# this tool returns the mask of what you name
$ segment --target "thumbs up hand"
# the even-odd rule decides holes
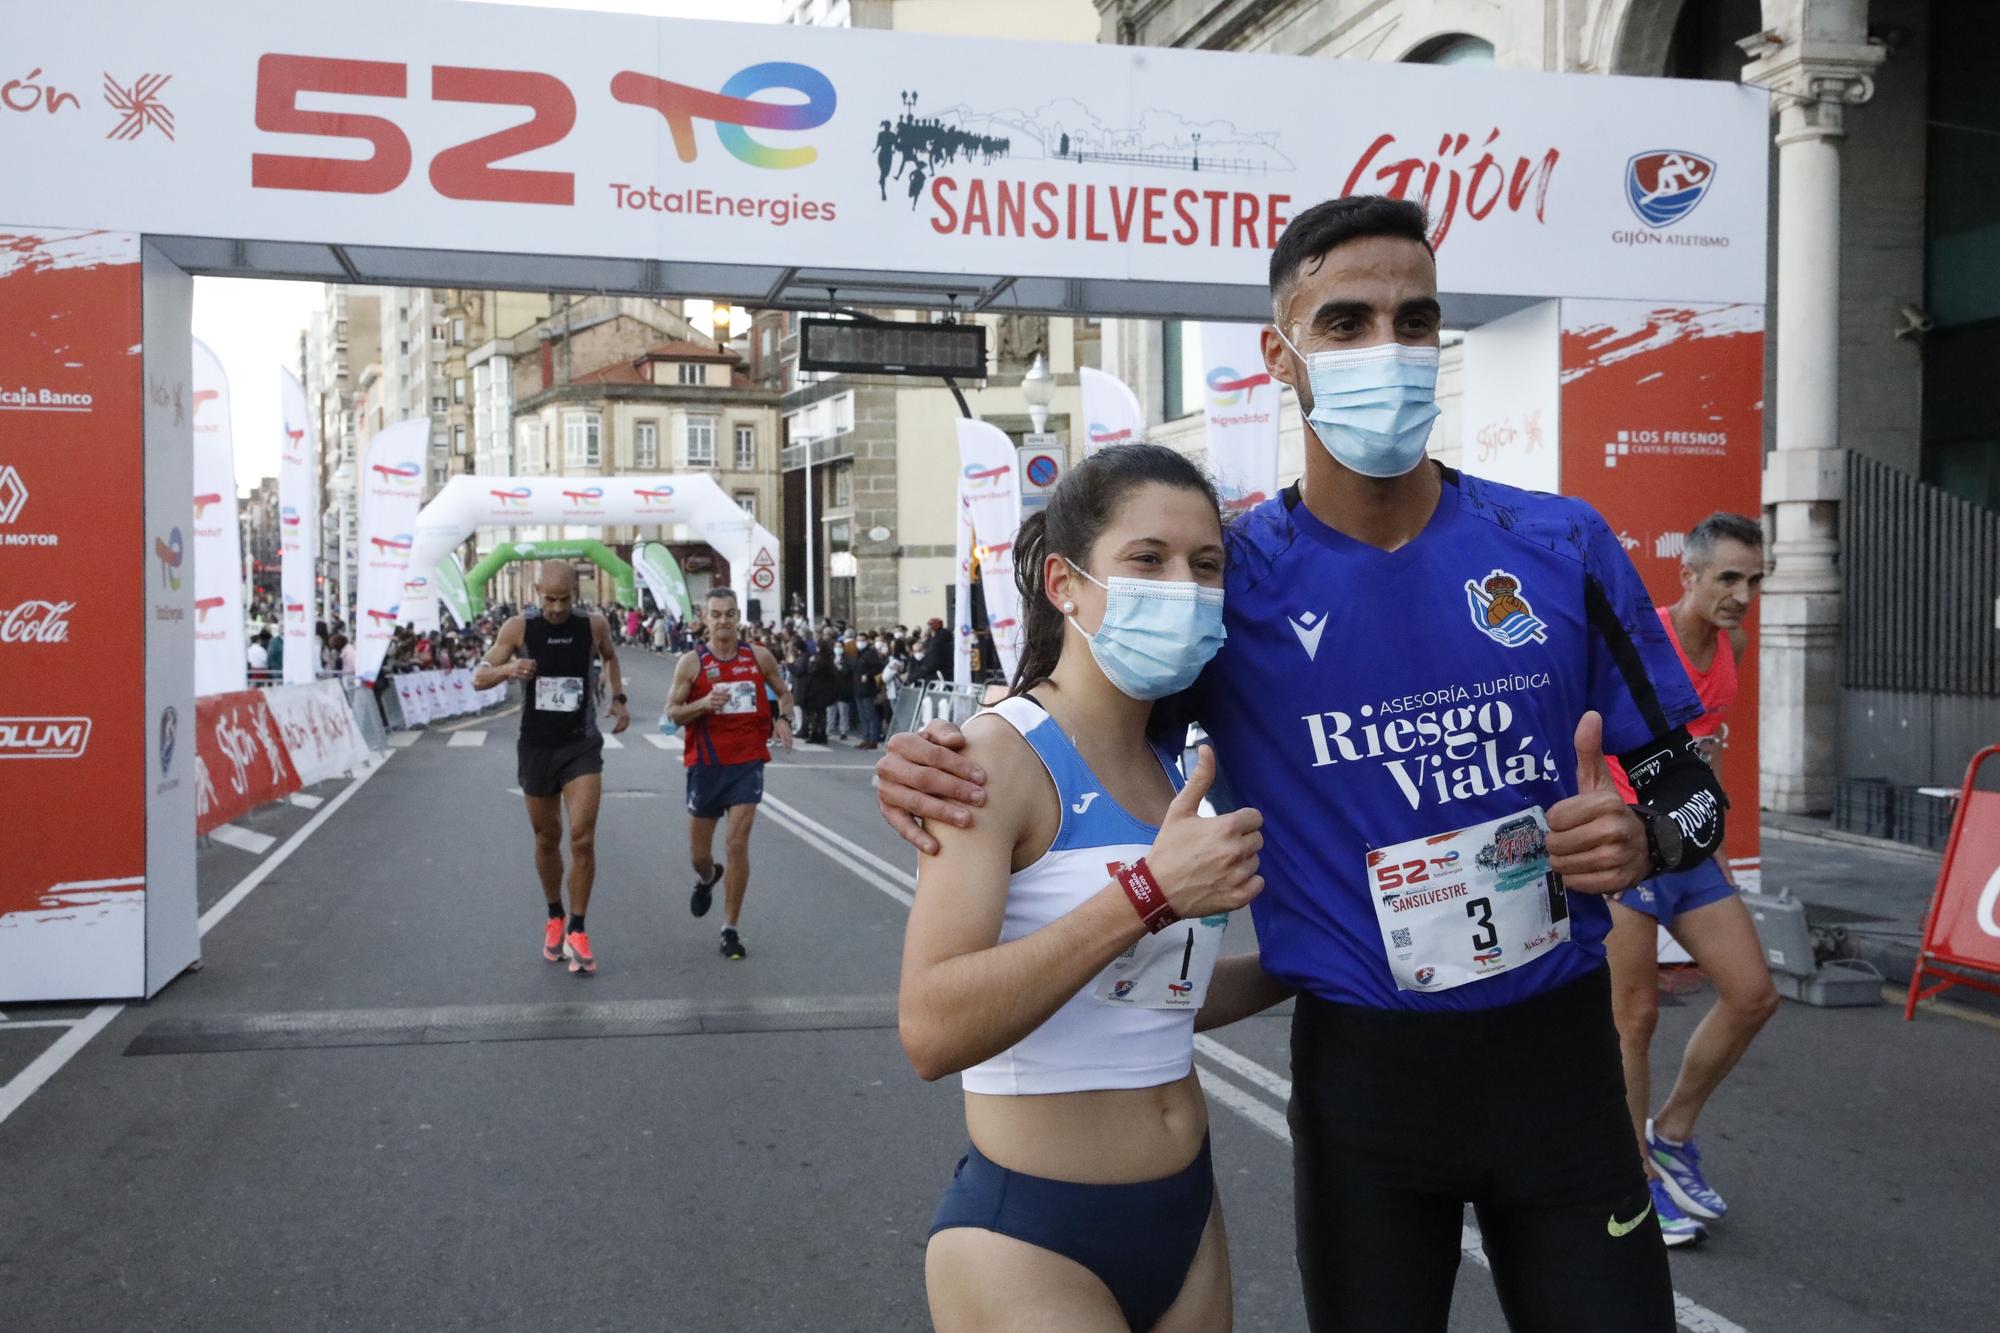
[[[1577,794],[1555,804],[1546,812],[1549,826],[1547,849],[1552,870],[1561,875],[1566,890],[1589,893],[1611,893],[1630,888],[1645,878],[1651,869],[1644,824],[1615,788],[1603,750],[1601,716],[1595,711],[1586,711],[1578,724],[1573,744],[1577,755]]]
[[[1196,768],[1170,806],[1146,861],[1175,913],[1184,919],[1233,911],[1245,905],[1262,890],[1264,881],[1258,871],[1258,854],[1263,844],[1261,814],[1247,808],[1221,816],[1202,818],[1198,809],[1213,784],[1216,766],[1211,748],[1201,746]]]

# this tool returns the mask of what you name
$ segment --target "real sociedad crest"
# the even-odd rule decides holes
[[[1693,210],[1705,196],[1715,177],[1716,165],[1712,160],[1684,150],[1656,150],[1632,156],[1627,165],[1626,188],[1628,200],[1637,216],[1650,227],[1661,228],[1677,222]]]

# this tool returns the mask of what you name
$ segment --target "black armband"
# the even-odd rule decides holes
[[[1661,871],[1679,871],[1695,866],[1721,848],[1727,800],[1710,765],[1700,757],[1696,742],[1683,726],[1618,756],[1636,793],[1642,816],[1649,812],[1672,821],[1679,833],[1678,856],[1662,857]]]

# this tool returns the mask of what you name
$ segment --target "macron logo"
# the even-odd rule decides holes
[[[1081,815],[1086,813],[1091,804],[1099,797],[1100,793],[1095,791],[1084,793],[1081,799],[1070,807],[1074,813]]]
[[[1310,611],[1295,619],[1288,618],[1288,622],[1311,661],[1316,661],[1317,651],[1325,625],[1325,617]]]

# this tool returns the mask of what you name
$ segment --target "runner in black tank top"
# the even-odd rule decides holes
[[[551,963],[567,957],[571,973],[592,974],[597,966],[586,929],[586,912],[595,878],[594,829],[601,797],[603,737],[597,727],[591,678],[593,656],[601,659],[612,694],[613,735],[625,730],[630,723],[621,672],[605,618],[595,613],[580,617],[573,612],[577,575],[567,563],[549,562],[539,567],[536,584],[540,616],[509,618],[474,675],[475,689],[514,679],[525,683],[518,755],[519,782],[535,836],[535,863],[547,906],[542,956]],[[566,810],[570,826],[569,913],[564,922],[562,824]]]

